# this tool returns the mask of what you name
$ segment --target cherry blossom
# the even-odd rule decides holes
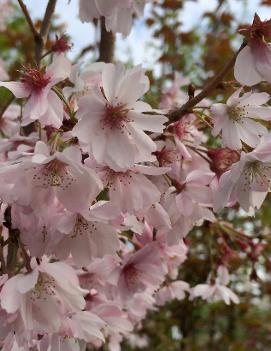
[[[126,36],[128,35],[131,29],[134,15],[143,16],[145,4],[152,0],[129,0],[125,1],[117,0],[112,0],[109,5],[108,0],[80,0],[79,5],[79,16],[82,22],[91,22],[94,18],[98,18],[104,15],[105,19],[106,29],[113,32],[119,32]]]
[[[140,65],[134,68],[126,71],[122,64],[107,64],[102,73],[103,89],[93,89],[90,95],[86,95],[79,100],[79,106],[78,115],[79,121],[73,130],[73,135],[77,137],[82,144],[88,144],[91,152],[98,163],[105,164],[114,170],[119,171],[130,168],[137,162],[155,161],[155,158],[152,153],[156,151],[156,145],[148,135],[143,131],[158,132],[163,132],[163,124],[167,121],[166,117],[159,115],[150,116],[142,112],[152,113],[152,111],[149,105],[137,100],[149,89],[149,82]]]
[[[81,152],[77,147],[73,146],[68,147],[62,153],[57,151],[54,155],[50,156],[49,150],[45,143],[39,141],[35,147],[35,154],[30,158],[14,165],[8,166],[3,170],[2,177],[14,188],[14,200],[23,205],[34,203],[34,208],[40,211],[46,210],[47,202],[53,201],[53,197],[57,196],[58,200],[69,210],[82,211],[88,208],[91,203],[101,190],[101,183],[94,173],[89,169],[83,166],[81,162]]]
[[[239,202],[241,207],[246,211],[257,208],[260,208],[270,188],[270,181],[271,176],[270,171],[270,136],[268,135],[261,138],[259,145],[251,153],[242,153],[239,161],[232,165],[230,169],[222,175],[219,181],[218,191],[215,198],[214,204],[214,208],[218,210],[224,207],[229,202],[233,203],[237,201]]]
[[[193,299],[199,296],[206,300],[210,302],[214,302],[222,300],[228,305],[232,302],[238,305],[239,301],[238,296],[229,288],[226,286],[229,282],[229,276],[227,268],[224,266],[219,266],[217,272],[217,276],[214,284],[200,284],[191,289],[191,298]]]
[[[269,102],[270,96],[266,93],[255,93],[251,92],[245,93],[241,96],[240,95],[242,89],[238,89],[228,100],[226,105],[220,103],[212,105],[211,110],[214,120],[214,127],[212,132],[214,136],[217,136],[222,129],[222,137],[223,145],[231,149],[241,149],[242,145],[241,141],[252,147],[256,147],[260,140],[261,136],[267,133],[267,129],[263,125],[258,122],[258,120],[270,120],[271,114],[271,109],[267,106],[261,106]]]
[[[37,330],[56,332],[61,328],[63,318],[65,311],[79,311],[83,309],[85,305],[85,301],[83,297],[87,292],[79,287],[77,276],[71,267],[61,262],[49,263],[43,261],[39,264],[33,266],[33,271],[26,274],[21,273],[9,279],[4,285],[1,291],[0,296],[1,306],[9,313],[14,313],[18,311],[26,329],[30,331]]]
[[[6,87],[8,89],[18,98],[28,98],[23,110],[23,116],[22,125],[26,125],[38,119],[43,126],[48,125],[58,128],[62,125],[63,115],[63,104],[56,94],[51,88],[68,77],[70,73],[70,63],[62,56],[58,56],[50,66],[48,66],[46,70],[33,68],[29,67],[25,67],[22,75],[21,82],[0,82],[0,86]]]
[[[239,32],[247,38],[247,45],[241,50],[237,57],[234,69],[235,78],[243,85],[251,86],[265,80],[271,82],[270,68],[271,66],[271,45],[266,41],[270,41],[271,33],[271,21],[261,21],[260,17],[256,13],[252,25],[241,29]]]

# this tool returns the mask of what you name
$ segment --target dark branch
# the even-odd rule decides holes
[[[48,0],[48,2],[44,16],[38,38],[37,37],[36,44],[36,49],[35,51],[36,61],[39,66],[41,59],[45,41],[46,41],[49,31],[52,17],[54,13],[57,0]]]
[[[38,39],[39,35],[30,16],[29,12],[26,6],[22,0],[18,0],[18,2],[20,6],[28,24],[33,35],[35,42]]]
[[[187,113],[191,112],[193,107],[197,105],[202,100],[207,97],[216,89],[219,84],[227,74],[234,66],[237,56],[242,49],[248,44],[244,43],[243,43],[238,50],[231,59],[212,79],[208,82],[203,90],[197,95],[188,100],[184,105],[168,114],[169,120],[170,122],[174,122],[177,121],[183,116]]]
[[[113,61],[114,57],[115,40],[115,36],[112,32],[108,32],[106,29],[105,24],[105,19],[103,16],[100,21],[101,29],[101,35],[99,47],[99,57],[98,61],[100,61],[108,63]]]

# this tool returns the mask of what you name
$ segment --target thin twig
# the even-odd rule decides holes
[[[170,122],[174,122],[179,120],[181,117],[187,113],[191,112],[192,108],[198,104],[201,101],[212,93],[212,91],[216,89],[218,85],[226,75],[234,66],[237,57],[240,52],[247,44],[244,42],[228,63],[213,77],[210,82],[206,84],[205,88],[197,95],[188,101],[182,106],[178,109],[174,110],[168,114],[169,120]]]
[[[41,59],[45,41],[48,35],[50,27],[52,17],[54,13],[57,0],[48,0],[47,6],[41,26],[41,27],[38,38],[37,37],[36,45],[35,54],[37,65],[39,65]]]
[[[33,22],[31,18],[28,10],[26,6],[22,0],[18,0],[18,2],[23,12],[27,22],[33,35],[35,42],[39,36],[39,34],[35,27]]]

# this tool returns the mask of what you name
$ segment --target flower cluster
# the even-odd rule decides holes
[[[233,93],[226,103],[213,103],[207,99],[173,123],[168,117],[171,107],[188,102],[189,96],[180,90],[180,85],[190,83],[177,75],[173,87],[164,90],[160,110],[154,109],[142,99],[149,88],[149,80],[141,66],[127,69],[120,63],[112,64],[96,63],[81,70],[67,59],[62,51],[56,50],[51,64],[40,68],[24,66],[19,82],[0,82],[1,86],[10,90],[16,98],[21,99],[22,109],[13,103],[4,112],[0,122],[2,138],[0,142],[0,199],[1,239],[0,316],[5,322],[0,324],[0,344],[3,350],[72,351],[84,351],[89,345],[97,349],[108,339],[110,350],[118,350],[118,346],[124,338],[130,339],[132,330],[138,328],[149,310],[154,310],[170,300],[201,297],[207,301],[239,302],[239,298],[228,286],[230,281],[226,257],[214,266],[205,284],[200,284],[190,288],[188,283],[180,279],[179,270],[188,257],[189,241],[187,237],[191,230],[204,224],[211,228],[219,225],[218,210],[238,204],[246,211],[250,212],[260,207],[270,189],[271,175],[271,137],[265,122],[271,119],[269,95],[256,89],[251,91],[242,87]],[[236,63],[236,77],[240,83],[250,85],[268,78],[265,71],[269,61],[251,61],[255,46],[260,40],[266,51],[270,48],[262,39],[269,34],[270,22],[261,22],[256,16],[253,26],[242,32],[249,37],[247,46],[240,53]],[[144,7],[145,1],[127,1],[124,8],[121,1],[88,0],[80,0],[81,19],[88,20],[104,15],[109,29],[120,30],[113,25],[123,25],[122,32],[127,35],[133,12]],[[222,148],[208,149],[205,142],[207,138],[200,125],[198,116],[204,116],[210,120],[213,136],[222,136]],[[252,64],[250,81],[246,83],[240,76],[239,61],[245,57]],[[118,22],[119,16],[124,16],[129,23]]]

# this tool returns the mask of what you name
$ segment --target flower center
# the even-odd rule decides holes
[[[40,274],[38,278],[38,280],[34,288],[31,293],[31,299],[34,300],[39,299],[43,299],[45,300],[47,296],[51,296],[55,295],[55,288],[56,288],[54,279],[43,274]]]
[[[46,73],[42,70],[34,69],[36,68],[26,67],[23,76],[21,80],[25,85],[28,90],[32,93],[34,93],[38,94],[39,93],[48,85],[50,81],[50,77],[46,76]]]
[[[102,120],[103,128],[108,127],[106,128],[113,129],[122,129],[125,127],[125,123],[130,121],[127,115],[129,111],[130,110],[125,107],[125,105],[118,104],[114,106],[107,103],[103,119]]]
[[[123,269],[123,273],[125,277],[125,279],[128,289],[132,291],[136,290],[138,285],[139,273],[137,269],[135,268],[133,264],[129,264]]]
[[[95,232],[96,228],[94,223],[92,223],[88,222],[85,218],[80,215],[77,215],[76,222],[72,233],[71,236],[73,239],[86,233],[89,234],[91,234],[94,229]]]
[[[242,118],[246,117],[247,113],[244,108],[240,107],[228,107],[228,109],[227,111],[229,119],[236,122],[240,122],[242,119]]]
[[[33,179],[37,186],[41,186],[45,188],[50,187],[61,187],[62,189],[66,189],[76,180],[73,176],[69,171],[66,164],[62,162],[57,159],[55,159],[46,164],[41,166],[37,168],[39,170],[33,175]]]
[[[271,164],[264,164],[259,161],[255,161],[247,164],[243,173],[244,177],[244,184],[243,191],[246,191],[247,189],[251,189],[252,183],[257,184],[263,187],[267,190],[270,189],[271,177]]]

